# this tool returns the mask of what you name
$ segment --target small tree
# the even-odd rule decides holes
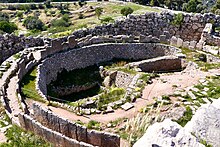
[[[129,7],[125,7],[121,9],[121,14],[127,17],[129,15],[127,14],[132,14],[133,13],[133,9]]]
[[[100,17],[103,11],[103,8],[99,7],[95,9],[95,13],[98,18],[99,20],[100,18]]]
[[[13,31],[17,30],[17,27],[14,23],[5,21],[0,21],[0,30],[4,31],[2,32],[10,33],[15,32]]]
[[[43,22],[41,20],[34,16],[28,16],[24,21],[24,25],[27,29],[34,30],[44,30],[44,26],[45,27]]]

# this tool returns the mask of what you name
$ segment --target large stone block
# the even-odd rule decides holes
[[[67,137],[62,138],[64,139],[64,145],[62,146],[67,147],[81,147],[80,144],[81,143],[76,140],[72,139],[71,139]]]
[[[77,128],[77,139],[78,141],[87,142],[87,128],[83,126],[76,124]]]
[[[66,119],[60,118],[59,119],[60,133],[64,135],[69,137],[70,136],[69,127],[69,123]]]
[[[93,145],[96,146],[101,146],[102,144],[102,139],[103,133],[93,130],[92,131],[88,131],[87,134],[88,143]]]
[[[101,143],[102,143],[101,147],[120,147],[120,137],[117,135],[109,133],[105,133],[102,135],[102,139]]]
[[[177,38],[174,36],[173,35],[170,41],[170,45],[176,46],[177,44]]]
[[[183,45],[183,40],[180,38],[178,38],[177,41],[177,47],[182,47]]]
[[[69,136],[68,137],[75,139],[77,139],[77,125],[74,123],[68,121],[69,123],[68,122],[69,126],[68,124],[69,128],[68,127],[69,130]]]

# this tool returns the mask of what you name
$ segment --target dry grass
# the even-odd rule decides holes
[[[128,134],[127,139],[132,146],[138,139],[139,139],[143,136],[149,126],[154,123],[162,120],[160,114],[160,110],[163,104],[162,103],[158,105],[156,109],[155,110],[152,106],[151,108],[148,112],[143,114],[144,113],[139,113],[138,115],[131,119],[127,120],[126,124],[125,125],[125,132]]]

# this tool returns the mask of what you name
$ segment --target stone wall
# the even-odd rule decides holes
[[[174,19],[175,14],[171,11],[164,11],[160,13],[156,13],[148,12],[146,14],[138,15],[129,15],[126,19],[119,21],[117,21],[113,24],[108,24],[100,26],[96,26],[95,28],[91,29],[87,29],[79,30],[72,33],[77,37],[75,38],[81,38],[91,34],[92,36],[103,35],[132,35],[130,34],[137,36],[141,34],[146,36],[151,35],[159,38],[160,35],[169,34],[169,39],[173,36],[178,36],[176,37],[184,38],[184,41],[193,41],[191,40],[199,41],[200,38],[203,30],[205,26],[205,24],[209,22],[216,23],[220,22],[220,16],[217,16],[213,14],[207,13],[209,14],[202,14],[182,13],[184,17],[184,18],[183,22],[179,25],[173,25],[172,22]]]
[[[37,90],[38,89],[42,95],[47,95],[47,90],[46,85],[52,81],[56,80],[57,73],[65,69],[69,71],[76,69],[82,68],[103,62],[111,60],[115,58],[122,59],[126,59],[139,60],[153,58],[166,55],[172,55],[180,51],[179,49],[167,45],[154,43],[126,43],[116,44],[110,43],[112,44],[105,44],[93,45],[76,49],[61,53],[55,55],[42,61],[42,65],[39,66],[38,69]]]
[[[23,36],[16,36],[12,34],[3,34],[5,35],[0,35],[0,64],[9,57],[14,54],[26,48],[31,47],[42,46],[44,45],[44,41],[43,38],[31,37],[27,37],[27,38]]]
[[[72,147],[70,146],[77,147],[93,147],[92,145],[82,142],[76,140],[68,137],[58,132],[52,130],[44,126],[40,123],[28,115],[24,114],[19,114],[19,120],[22,127],[27,130],[33,132],[37,135],[38,135],[42,137],[46,140],[52,144],[56,147]]]
[[[182,68],[181,59],[177,57],[173,56],[164,56],[162,57],[155,58],[153,59],[143,60],[139,62],[134,62],[129,64],[129,66],[135,68],[133,67],[139,68],[144,72],[161,72],[176,71],[180,71]]]
[[[202,33],[200,41],[205,43],[206,44],[211,45],[220,46],[220,37],[215,35],[215,33],[213,29],[213,24],[209,23],[207,23]]]
[[[52,91],[56,93],[57,95],[62,96],[68,95],[76,92],[85,91],[94,87],[99,84],[97,83],[99,82],[95,82],[91,83],[87,83],[83,85],[79,85],[65,86],[67,87],[63,86],[57,86],[52,88]]]
[[[94,146],[107,147],[119,147],[120,145],[120,137],[117,135],[109,133],[95,131],[95,130],[90,131],[85,127],[75,123],[71,122],[68,120],[60,117],[56,115],[52,112],[48,110],[43,108],[40,106],[36,104],[33,104],[34,118],[35,119],[40,122],[44,126],[51,129],[52,130],[60,133],[68,137],[76,140],[79,141],[94,145]]]

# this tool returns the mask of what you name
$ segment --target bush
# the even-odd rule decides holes
[[[23,23],[26,28],[32,30],[36,30],[34,29],[39,30],[44,30],[45,28],[44,24],[41,20],[34,16],[28,16],[24,21],[24,23]]]
[[[179,14],[175,14],[174,17],[173,21],[172,22],[173,25],[180,26],[182,23],[184,19],[184,17],[182,13],[177,13]]]
[[[0,30],[4,31],[2,32],[10,33],[15,32],[13,31],[17,30],[17,25],[16,27],[15,23],[10,22],[6,21],[0,21]]]
[[[48,147],[52,146],[52,145],[48,143],[44,140],[41,138],[36,136],[32,133],[24,131],[24,130],[19,127],[15,125],[11,125],[13,126],[6,130],[6,136],[8,140],[6,143],[2,143],[0,146],[3,147],[26,147],[30,146],[35,147]]]
[[[18,18],[23,18],[23,12],[19,11],[18,11],[16,15]]]
[[[51,23],[52,26],[55,27],[68,27],[69,25],[69,23],[62,19],[57,19],[59,20],[53,20]]]
[[[106,17],[101,19],[101,23],[107,23],[114,22],[114,19],[111,17]]]
[[[125,7],[121,9],[121,14],[127,17],[128,14],[132,14],[133,13],[133,9],[129,7]]]
[[[0,21],[9,21],[9,15],[6,13],[0,12]]]
[[[98,18],[99,19],[103,11],[103,10],[104,9],[99,7],[95,9],[95,13]]]
[[[63,15],[63,17],[61,19],[55,20],[52,21],[51,24],[53,27],[68,27],[70,25],[69,20],[69,16],[70,15],[67,14]]]

